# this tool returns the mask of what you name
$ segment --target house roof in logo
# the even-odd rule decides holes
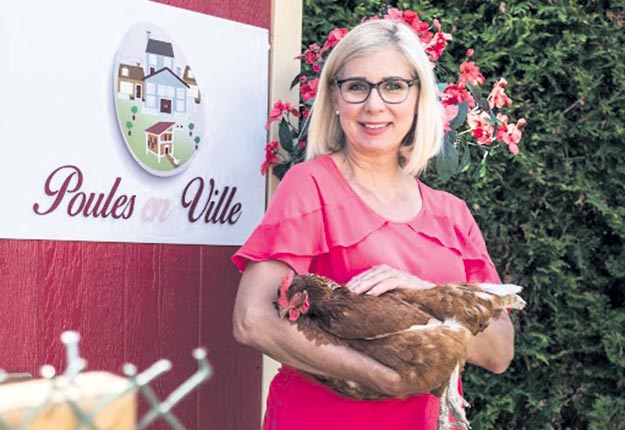
[[[152,134],[159,135],[166,131],[166,130],[177,123],[174,122],[159,122],[144,130],[148,133]]]
[[[132,80],[142,81],[144,78],[144,72],[142,66],[136,66],[125,64],[120,64],[118,74],[118,76],[123,77],[122,72],[121,72],[123,68],[127,68],[129,73],[128,74],[127,79]]]
[[[149,38],[147,43],[146,52],[149,53],[160,55],[172,58],[174,57],[173,48],[172,44],[168,42],[161,41],[156,39]]]
[[[185,68],[183,75],[183,80],[189,84],[190,85],[197,85],[197,82],[195,78],[192,74],[190,67],[187,65]]]
[[[160,69],[157,71],[146,76],[145,76],[144,80],[147,81],[148,79],[153,77],[161,73],[166,72],[167,72],[174,76],[174,77],[188,88],[190,88],[189,84],[187,83],[177,75],[170,69],[167,67],[163,67],[165,68]]]

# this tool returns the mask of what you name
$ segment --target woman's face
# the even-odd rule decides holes
[[[338,88],[334,93],[334,101],[339,114],[341,126],[345,134],[347,149],[355,152],[371,154],[386,152],[392,152],[396,154],[400,147],[403,139],[409,131],[412,125],[416,114],[418,95],[418,85],[414,85],[408,88],[408,96],[402,103],[392,104],[384,102],[376,88],[372,88],[368,98],[363,103],[357,104],[349,103],[344,100]],[[342,80],[356,78],[361,78],[371,83],[377,83],[390,78],[400,78],[406,80],[412,80],[414,76],[412,67],[401,53],[394,49],[381,49],[353,59],[346,63],[337,79]],[[349,81],[343,85],[343,92],[350,89],[345,87],[354,81]]]

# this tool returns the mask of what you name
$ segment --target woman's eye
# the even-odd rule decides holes
[[[406,84],[402,81],[385,81],[383,85],[383,89],[387,91],[400,91],[404,89],[405,85]]]
[[[364,82],[352,82],[348,84],[347,89],[348,91],[353,92],[363,92],[368,91],[368,85]]]

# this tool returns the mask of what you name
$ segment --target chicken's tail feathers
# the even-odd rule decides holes
[[[522,291],[523,287],[513,284],[479,284],[479,287],[486,292],[497,296],[497,305],[501,308],[516,309],[521,310],[526,306],[526,302],[517,294]]]
[[[482,283],[477,285],[483,290],[492,294],[500,296],[504,296],[508,294],[516,294],[520,293],[523,289],[521,286],[513,284],[500,284]]]

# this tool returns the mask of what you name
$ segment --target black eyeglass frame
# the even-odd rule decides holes
[[[385,83],[396,81],[400,81],[406,83],[409,88],[419,83],[418,78],[412,80],[398,77],[393,77],[391,78],[385,78],[377,83],[373,83],[361,78],[357,78],[335,79],[335,83],[339,89],[341,96],[346,103],[351,104],[361,104],[366,102],[371,95],[372,90],[375,88],[383,102],[389,104],[401,104],[408,98],[409,92],[408,90],[403,100],[392,102],[387,101],[379,90],[379,86]],[[346,100],[343,94],[342,85],[347,82],[364,82],[369,86],[369,90],[366,96],[362,101],[354,102]]]

